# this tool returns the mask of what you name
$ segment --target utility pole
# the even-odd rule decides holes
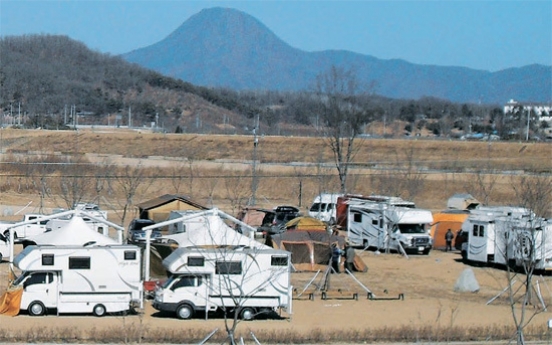
[[[256,203],[256,191],[258,186],[257,173],[256,164],[257,160],[257,156],[258,140],[257,133],[259,125],[259,115],[257,115],[255,120],[253,132],[254,136],[253,148],[252,167],[252,184],[251,188],[252,190],[252,194],[251,198],[250,205],[254,206]]]

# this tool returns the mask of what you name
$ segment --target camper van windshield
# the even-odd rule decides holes
[[[425,229],[423,225],[419,224],[399,224],[399,229],[401,233],[406,234],[418,234],[425,233]]]
[[[13,284],[15,285],[13,286],[17,286],[20,285],[22,281],[26,279],[26,278],[29,274],[29,272],[23,272],[23,274],[22,274],[15,280]]]
[[[321,204],[319,203],[315,203],[311,206],[310,211],[312,212],[316,212],[320,211],[320,208]]]

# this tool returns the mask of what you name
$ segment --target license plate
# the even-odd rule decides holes
[[[421,253],[422,250],[423,252],[425,248],[423,247],[418,247],[418,249]]]

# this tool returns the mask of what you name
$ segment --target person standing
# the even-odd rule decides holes
[[[331,261],[333,270],[334,272],[339,274],[340,272],[340,263],[343,252],[336,243],[332,243],[331,248]]]
[[[346,241],[344,249],[345,261],[345,269],[352,273],[354,268],[355,251],[353,247],[350,245],[349,241]]]
[[[452,251],[452,241],[454,237],[454,235],[451,230],[452,229],[448,229],[447,233],[445,234],[446,248],[447,253],[449,250]]]

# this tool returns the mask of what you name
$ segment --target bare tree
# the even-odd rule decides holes
[[[527,175],[521,177],[517,183],[511,183],[518,199],[519,204],[527,212],[521,217],[510,219],[506,224],[508,234],[504,252],[509,264],[507,266],[508,295],[513,319],[516,330],[516,341],[518,345],[525,344],[524,332],[526,328],[537,315],[545,311],[546,307],[543,303],[541,296],[536,293],[534,285],[535,273],[546,268],[546,257],[545,253],[550,250],[546,237],[552,236],[552,227],[544,216],[549,216],[550,208],[552,201],[552,180],[551,176]],[[519,290],[515,288],[513,282],[519,277],[523,284]],[[533,306],[532,310],[527,308]]]
[[[319,99],[318,110],[323,123],[322,131],[327,144],[333,153],[334,161],[339,176],[341,192],[346,194],[347,188],[347,178],[350,165],[360,146],[356,145],[356,141],[366,125],[372,119],[372,114],[361,101],[361,88],[353,72],[333,65],[328,72],[318,75],[316,82],[316,93]]]
[[[65,203],[68,209],[72,209],[77,204],[83,201],[90,193],[94,180],[91,176],[85,176],[84,172],[88,170],[84,168],[84,163],[88,163],[80,158],[70,158],[67,162],[61,165],[60,192],[61,190],[60,196]]]
[[[153,182],[153,178],[148,178],[145,167],[144,169],[140,161],[135,167],[127,165],[114,171],[115,173],[114,179],[116,184],[120,187],[121,191],[124,196],[124,200],[122,205],[123,209],[123,213],[121,217],[121,225],[125,225],[125,219],[130,207],[134,204],[134,198],[139,188],[142,187],[144,192]]]

